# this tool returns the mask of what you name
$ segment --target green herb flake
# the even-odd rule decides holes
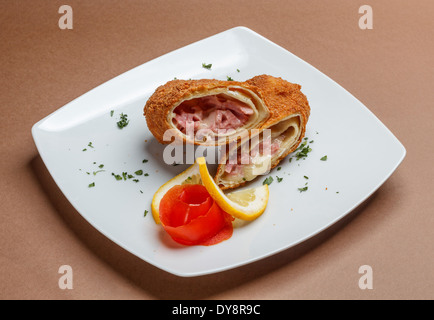
[[[96,174],[100,172],[104,172],[106,170],[100,170],[96,171],[93,171],[93,175],[95,176]]]
[[[95,182],[94,182],[90,184],[87,186],[90,188],[95,187]]]
[[[237,70],[238,74],[240,71],[238,68]]]
[[[210,64],[202,63],[202,67],[206,69],[210,70],[212,66],[212,64]]]
[[[141,190],[139,190],[142,195],[143,193],[143,191]]]
[[[123,113],[121,113],[120,118],[121,119],[117,122],[117,126],[121,129],[122,129],[128,125],[129,124],[128,115],[127,115]]]
[[[270,176],[268,177],[263,181],[263,185],[268,184],[266,185],[270,185],[274,180],[273,177]]]
[[[149,161],[147,159],[143,159],[142,162],[143,163],[147,163]]]
[[[150,175],[147,173],[145,173],[144,176],[146,176],[146,177]]]
[[[122,172],[122,176],[124,180],[127,180],[127,172]]]
[[[133,179],[134,182],[138,183],[140,181],[137,179]]]
[[[234,79],[232,77],[228,76],[227,77],[227,81],[234,81]]]
[[[305,159],[312,150],[309,146],[308,144],[307,146],[307,141],[305,141],[295,150],[299,152],[297,152],[295,155],[295,157],[297,161],[301,159]],[[299,149],[301,151],[298,151]]]
[[[114,176],[116,180],[119,180],[117,181],[122,180],[122,176],[120,175],[119,175],[112,173],[112,176]]]
[[[309,179],[309,177],[308,176],[304,176],[305,179]]]
[[[283,180],[283,178],[276,176],[278,184],[279,183]]]
[[[148,213],[148,210],[145,210],[144,212],[144,216],[145,218]]]
[[[308,190],[308,187],[306,186],[302,188],[298,188],[298,189],[300,192],[304,192]]]
[[[143,170],[137,170],[136,172],[135,170],[135,175],[138,175],[139,176],[143,174]]]
[[[88,145],[89,147],[94,148],[94,145],[93,147],[92,142],[89,142]]]
[[[114,114],[114,110],[111,110],[110,112],[110,116],[113,117]]]
[[[278,166],[277,171],[280,171],[281,169],[281,167],[279,167]]]
[[[323,161],[327,161],[327,155],[323,156],[320,160]]]
[[[104,167],[103,163],[102,165],[101,163],[98,167],[101,169]]]
[[[85,152],[83,151],[87,151],[87,149],[85,147],[82,151]]]

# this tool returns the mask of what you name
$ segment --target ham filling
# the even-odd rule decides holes
[[[174,111],[173,122],[182,133],[186,134],[187,129],[193,128],[195,133],[203,129],[212,131],[213,133],[224,134],[229,130],[235,130],[246,124],[250,119],[254,112],[248,105],[240,101],[228,97],[222,94],[219,94],[187,100],[180,104]]]
[[[248,165],[253,163],[253,159],[259,156],[267,155],[273,157],[279,150],[282,142],[285,138],[285,135],[282,134],[271,142],[269,139],[261,141],[258,148],[254,148],[249,151],[249,153],[242,153],[240,147],[237,151],[237,159],[236,163],[235,163],[229,159],[228,160],[225,166],[225,173],[231,176],[235,176],[242,175],[243,171],[244,165]],[[266,151],[264,155],[264,150]]]

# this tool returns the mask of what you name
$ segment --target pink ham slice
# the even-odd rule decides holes
[[[225,173],[232,175],[239,175],[243,173],[243,166],[246,164],[250,164],[250,160],[254,157],[259,154],[263,155],[264,149],[266,150],[270,148],[271,157],[277,153],[284,138],[284,135],[282,135],[273,140],[270,147],[269,145],[271,141],[269,140],[262,141],[259,146],[259,148],[254,148],[248,153],[242,153],[238,149],[237,159],[237,163],[232,163],[229,159],[225,166]]]
[[[212,95],[186,101],[179,106],[174,111],[174,123],[181,132],[186,133],[187,126],[193,126],[195,132],[201,129],[209,129],[216,133],[224,133],[230,129],[236,129],[246,124],[254,112],[250,107],[240,101],[227,99],[224,96]]]

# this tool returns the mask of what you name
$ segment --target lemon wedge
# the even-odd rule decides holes
[[[224,211],[236,218],[243,220],[251,221],[259,217],[265,210],[267,206],[269,197],[269,190],[267,184],[259,187],[237,191],[226,194],[219,188],[209,173],[204,156],[196,159],[196,163],[198,166],[201,179],[203,184],[211,196]]]
[[[151,205],[151,209],[154,220],[157,224],[160,224],[159,209],[160,203],[163,197],[167,192],[169,190],[173,187],[177,185],[190,184],[201,184],[201,177],[199,171],[199,167],[197,163],[195,163],[187,169],[170,180],[160,187],[154,195]]]

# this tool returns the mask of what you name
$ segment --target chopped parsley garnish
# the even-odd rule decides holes
[[[227,81],[234,81],[234,79],[229,76],[227,76]]]
[[[104,172],[106,170],[99,170],[97,171],[93,171],[93,175],[95,175],[100,172]]]
[[[298,188],[298,189],[300,192],[304,192],[308,190],[308,187],[306,186],[302,188]]]
[[[111,110],[110,112],[110,116],[113,117],[114,114],[114,110]]]
[[[210,70],[212,66],[212,64],[210,64],[202,63],[202,67],[206,69]]]
[[[283,180],[283,178],[276,176],[278,184],[279,183]]]
[[[145,210],[144,212],[144,216],[145,218],[148,213],[148,210]]]
[[[308,153],[312,151],[308,144],[307,146],[307,141],[304,141],[297,150],[301,150],[295,154],[296,160],[305,159],[307,157]]]
[[[122,113],[121,112],[120,121],[117,122],[118,127],[121,129],[123,129],[125,127],[129,124],[128,116],[126,114]]]
[[[323,161],[327,161],[327,155],[323,156],[320,160]]]
[[[85,147],[82,151],[85,152],[83,151],[87,151],[87,149]]]
[[[127,180],[127,172],[122,172],[122,176],[124,180]]]
[[[90,184],[87,186],[90,188],[95,187],[95,182],[94,182]]]
[[[89,142],[88,146],[92,148],[94,148],[94,145],[93,147],[92,142]]]
[[[101,169],[105,166],[102,164],[98,166],[100,169]]]
[[[144,176],[146,176],[146,177],[150,175],[147,173],[145,173]]]
[[[304,177],[305,179],[309,179],[309,177],[305,176]]]
[[[141,162],[143,163],[147,163],[148,161],[149,160],[145,159]]]
[[[134,173],[137,175],[142,175],[143,174],[143,170],[138,170]]]
[[[240,71],[238,68],[237,70],[238,74]]]
[[[281,167],[279,167],[278,166],[277,171],[280,171],[281,169]]]
[[[122,180],[122,176],[112,173],[112,176],[114,176],[116,180],[119,180],[117,181]]]
[[[134,182],[138,183],[140,181],[137,179],[133,179]]]
[[[268,184],[266,185],[270,185],[274,180],[273,177],[270,176],[268,177],[264,180],[263,185]]]

